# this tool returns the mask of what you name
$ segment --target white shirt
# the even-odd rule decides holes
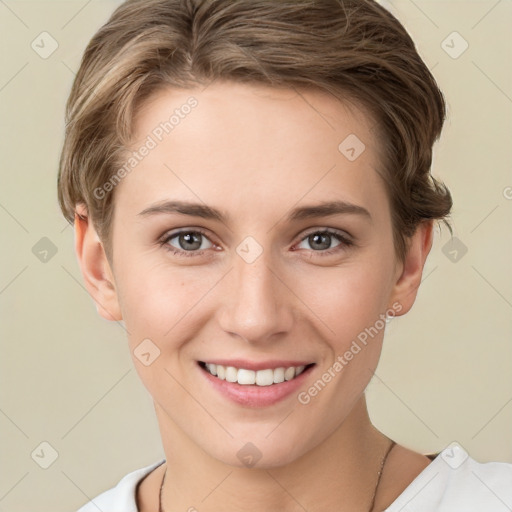
[[[512,464],[501,462],[480,463],[471,458],[458,443],[451,443],[435,457],[433,461],[425,468],[384,512],[510,512],[512,508]],[[139,512],[136,503],[136,488],[138,483],[153,470],[165,462],[165,459],[127,474],[116,486],[100,495],[80,508],[77,512]]]

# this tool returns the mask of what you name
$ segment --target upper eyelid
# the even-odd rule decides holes
[[[169,241],[177,237],[183,233],[198,233],[208,239],[212,245],[219,245],[215,241],[211,240],[211,238],[206,231],[198,228],[189,229],[185,228],[178,231],[167,231],[158,239],[161,244],[169,243]],[[191,252],[201,252],[207,249],[203,249],[196,251],[188,251]]]
[[[167,240],[175,237],[183,233],[199,233],[206,237],[208,237],[209,236],[207,230],[206,230],[202,228],[181,228],[176,231],[172,230],[169,230],[163,233],[159,239],[160,240]]]
[[[311,228],[310,230],[306,230],[306,233],[302,236],[301,240],[310,235],[316,233],[320,233],[337,234],[352,239],[352,235],[348,232],[345,230],[340,229],[336,228],[324,227],[322,228]]]

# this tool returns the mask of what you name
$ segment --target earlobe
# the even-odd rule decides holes
[[[390,303],[399,302],[402,307],[398,316],[405,314],[410,310],[415,301],[422,276],[424,265],[433,243],[433,221],[429,220],[423,222],[417,227],[416,231],[409,241],[408,250],[400,272],[394,286]]]
[[[120,321],[122,317],[112,271],[100,239],[90,219],[85,204],[76,205],[74,226],[75,234],[75,250],[86,288],[95,302],[98,313],[104,318],[111,321]]]

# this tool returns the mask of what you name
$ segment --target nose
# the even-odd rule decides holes
[[[288,285],[280,275],[267,252],[263,252],[254,262],[249,263],[235,254],[232,272],[227,275],[222,291],[222,301],[223,305],[219,317],[220,327],[226,332],[247,342],[258,344],[273,342],[278,336],[290,331],[293,323],[293,294]]]

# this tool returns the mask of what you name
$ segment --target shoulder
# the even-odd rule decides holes
[[[102,493],[82,506],[77,512],[98,512],[98,510],[103,510],[111,512],[138,512],[136,501],[136,491],[138,483],[156,468],[164,463],[165,459],[160,461],[139,469],[127,474],[118,482],[116,486]]]
[[[472,458],[458,443],[451,443],[434,458],[391,505],[384,512],[394,512],[407,509],[416,512],[430,512],[434,510],[441,512],[496,512],[507,510],[512,502],[512,464],[503,462],[493,462],[481,463]]]

